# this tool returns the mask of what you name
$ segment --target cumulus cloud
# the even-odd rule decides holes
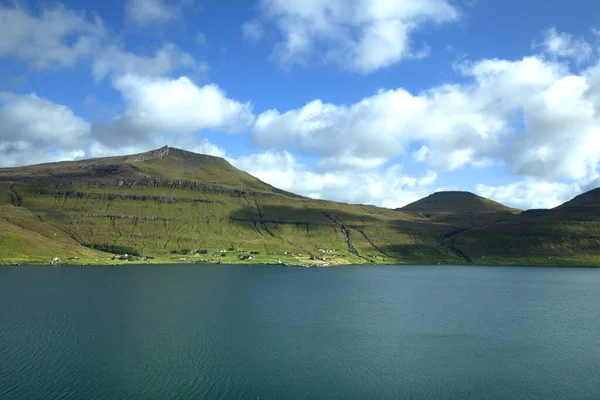
[[[184,122],[181,129],[175,129],[170,123],[169,118],[185,117],[185,114],[169,114],[169,104],[150,104],[152,99],[147,99],[150,103],[132,103],[128,111],[154,113],[156,118],[151,122],[158,124],[152,129],[135,130],[138,121],[134,118],[121,123],[130,123],[134,127],[129,131],[110,132],[123,137],[108,139],[99,134],[105,129],[109,130],[112,126],[102,127],[91,125],[81,117],[76,116],[68,106],[54,103],[35,94],[21,95],[8,92],[0,92],[0,168],[46,162],[139,153],[167,145],[186,149],[193,152],[226,157],[224,150],[198,135],[195,131],[209,126],[222,125],[223,129],[235,118],[236,103],[224,97],[217,87],[206,86],[195,93],[204,101],[208,101],[211,105],[206,112],[211,113],[210,119],[197,114],[197,119]],[[230,107],[226,110],[218,110],[213,107]],[[136,134],[139,140],[130,140]],[[240,104],[240,111],[244,106]]]
[[[85,138],[89,131],[89,124],[84,120],[74,115],[70,107],[54,103],[35,94],[25,95],[19,95],[11,93],[0,93],[0,121],[0,139],[9,141],[25,140],[59,145],[68,148],[76,146]]]
[[[0,162],[2,166],[12,166],[21,165],[33,162],[53,161],[61,159],[73,159],[84,155],[80,148],[84,143],[89,133],[90,127],[86,121],[74,115],[71,109],[66,106],[57,104],[33,94],[27,95],[20,95],[3,92],[0,96],[0,155]]]
[[[60,5],[42,9],[38,16],[19,6],[0,5],[0,57],[12,57],[22,61],[34,68],[39,69],[58,67],[72,67],[81,61],[90,58],[100,47],[106,35],[102,21],[97,17],[89,20],[86,15],[74,12]]]
[[[0,143],[0,167],[15,167],[38,164],[63,161],[72,161],[81,159],[85,157],[86,153],[83,149],[68,151],[64,151],[60,149],[42,148],[35,146],[31,146],[27,143],[21,143],[16,147]]]
[[[372,204],[390,208],[401,207],[429,194],[433,191],[432,185],[437,181],[437,174],[431,170],[417,177],[404,174],[400,165],[395,165],[383,170],[379,169],[366,172],[333,172],[319,173],[302,163],[298,162],[290,152],[282,152],[264,152],[238,158],[232,161],[237,167],[247,171],[262,180],[277,187],[316,199],[325,199],[360,204]]]
[[[411,142],[426,139],[431,144],[430,165],[443,169],[455,169],[464,165],[484,162],[486,158],[485,151],[495,143],[490,133],[499,131],[504,125],[498,117],[482,115],[472,108],[471,98],[457,87],[449,86],[434,89],[416,96],[403,89],[383,91],[350,106],[341,106],[314,101],[299,109],[281,113],[276,110],[269,110],[258,115],[253,134],[257,144],[264,147],[293,146],[305,151],[314,151],[327,160],[330,169],[343,168],[349,159],[354,166],[369,166],[380,165],[388,159],[404,153]]]
[[[593,50],[590,44],[586,42],[583,38],[575,38],[573,35],[565,33],[559,33],[554,27],[545,32],[545,36],[543,44],[546,53],[554,57],[571,59],[579,63],[589,60],[593,54]]]
[[[326,157],[319,160],[317,164],[317,169],[324,171],[328,171],[340,169],[343,170],[367,170],[376,168],[382,166],[387,162],[387,158],[382,157],[380,158],[376,158],[366,159],[354,156],[350,154],[343,155],[332,157]]]
[[[44,8],[37,14],[30,13],[26,9],[15,6],[0,5],[0,58],[7,57],[21,61],[36,69],[71,68],[83,61],[91,63],[92,73],[97,81],[111,74],[132,74],[154,76],[159,76],[182,70],[205,72],[208,68],[207,64],[197,62],[191,54],[183,51],[173,43],[164,43],[161,47],[157,48],[152,56],[145,56],[126,51],[123,44],[106,32],[102,20],[97,16],[90,20],[85,14],[74,12],[59,4],[51,8]]]
[[[428,0],[424,1],[402,0],[314,0],[301,2],[284,0],[261,0],[259,4],[260,18],[265,21],[274,23],[282,37],[276,46],[273,55],[286,67],[296,64],[306,64],[314,55],[326,62],[337,63],[348,69],[364,73],[369,73],[397,63],[407,58],[424,56],[423,49],[415,52],[411,43],[411,34],[427,23],[442,23],[456,21],[460,15],[457,10],[448,0]],[[243,26],[247,36],[256,38],[262,36],[254,34],[258,25],[254,20]]]
[[[373,165],[405,153],[411,143],[418,143],[420,148],[412,157],[437,170],[453,170],[469,165],[478,167],[496,164],[505,165],[512,174],[549,180],[566,179],[585,179],[597,172],[600,165],[600,63],[575,75],[565,64],[535,56],[512,61],[488,59],[462,65],[460,71],[466,80],[464,84],[447,84],[414,94],[402,89],[381,91],[350,106],[330,104],[315,100],[300,108],[282,112],[274,109],[259,114],[252,133],[256,144],[268,149],[293,148],[314,153],[326,160],[341,160],[337,163],[329,162],[327,167],[344,169],[343,160],[350,159],[354,165]]]
[[[289,147],[294,146],[301,150],[308,150],[318,152],[320,156],[332,160],[337,159],[342,161],[346,158],[358,158],[369,164],[384,158],[389,158],[403,151],[405,145],[411,138],[394,134],[402,130],[412,137],[412,128],[402,129],[407,122],[403,114],[423,114],[424,104],[402,89],[397,91],[386,91],[365,99],[349,107],[324,103],[319,100],[312,101],[301,108],[282,113],[274,109],[263,112],[258,116],[253,129],[253,134],[257,144],[263,147]]]
[[[428,158],[430,153],[429,149],[426,145],[422,145],[418,150],[412,153],[414,160],[421,163],[425,162]]]
[[[520,181],[512,184],[497,186],[492,186],[481,184],[476,185],[476,193],[480,195],[494,200],[509,206],[522,209],[548,209],[556,207],[580,194],[584,191],[579,183],[571,183],[571,184],[556,182],[532,181]]]
[[[250,104],[230,99],[217,85],[211,84],[200,87],[187,77],[181,77],[176,79],[143,77],[132,75],[125,75],[114,80],[114,86],[122,95],[125,102],[125,112],[107,123],[97,122],[93,124],[92,134],[98,141],[114,146],[146,140],[154,135],[163,134],[185,134],[207,129],[216,129],[232,133],[237,133],[251,125],[254,119]]]
[[[156,50],[154,56],[150,57],[142,56],[124,50],[121,46],[115,45],[107,46],[97,57],[94,61],[92,68],[93,75],[96,80],[100,80],[112,73],[121,74],[132,74],[144,76],[159,76],[166,75],[174,71],[183,69],[194,70],[199,70],[206,69],[206,65],[198,65],[192,55],[183,51],[177,46],[171,43],[166,43]]]

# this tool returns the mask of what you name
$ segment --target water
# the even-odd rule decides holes
[[[600,270],[580,269],[446,267],[355,267],[332,269],[305,269],[270,267],[181,266],[97,267],[38,267],[0,268],[0,399],[458,399],[600,399]]]

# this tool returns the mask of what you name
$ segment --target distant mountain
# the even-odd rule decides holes
[[[511,209],[498,202],[479,196],[469,192],[459,191],[446,191],[435,193],[401,208],[402,211],[427,213],[446,212],[458,213],[467,212],[506,212],[510,213],[519,212],[520,210]]]
[[[548,265],[600,265],[600,188],[580,195],[568,202],[551,210],[529,210],[499,223],[489,225],[481,228],[464,231],[450,238],[447,245],[458,248],[476,259],[483,257],[505,263],[508,259],[517,264]]]
[[[600,265],[600,230],[598,226],[598,191],[589,192],[554,210],[521,212],[485,198],[464,192],[440,192],[397,210],[311,199],[278,189],[235,167],[223,159],[168,147],[133,155],[0,169],[0,263],[43,263],[56,262],[108,264],[130,262],[264,263],[306,265],[377,264],[457,264]]]
[[[450,232],[445,234],[444,239],[471,228],[486,226],[509,219],[522,212],[520,210],[507,207],[502,204],[469,192],[459,191],[446,191],[444,192],[438,192],[424,198],[399,209],[401,211],[415,214],[426,219],[432,223],[446,223],[455,228]]]
[[[559,206],[552,210],[553,213],[558,214],[568,213],[568,216],[564,215],[565,218],[575,218],[588,221],[593,220],[597,221],[600,220],[600,188],[595,189],[580,195],[569,201]]]

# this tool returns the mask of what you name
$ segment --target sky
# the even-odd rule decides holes
[[[0,0],[0,167],[144,152],[166,145],[217,156],[275,186],[310,197],[396,208],[440,190],[466,190],[521,209],[552,208],[583,192],[600,186],[600,3],[596,0],[304,0],[72,0],[68,1]]]

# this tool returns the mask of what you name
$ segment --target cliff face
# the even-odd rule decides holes
[[[391,263],[420,264],[443,263],[586,265],[600,265],[600,230],[595,224],[598,209],[597,190],[553,210],[524,212],[508,208],[496,202],[465,192],[438,193],[399,210],[308,199],[273,187],[234,167],[224,159],[167,147],[148,152],[134,155],[38,165],[0,170],[0,262],[47,262],[56,257],[107,263],[106,254],[97,249],[123,249],[162,261],[178,261],[183,251],[192,262],[195,253],[208,255],[203,258],[232,262],[249,259],[248,254],[252,253],[253,262],[336,265],[340,264]]]

